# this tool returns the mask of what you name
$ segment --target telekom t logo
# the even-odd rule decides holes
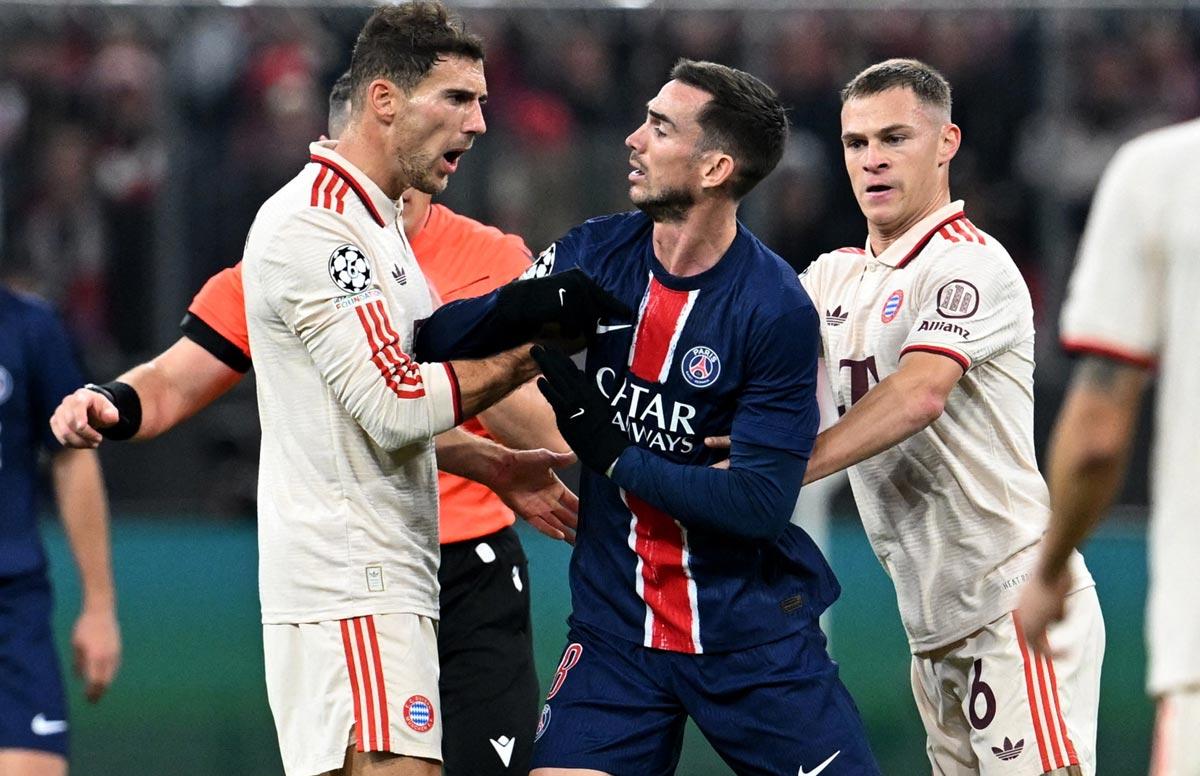
[[[874,356],[869,356],[862,360],[846,359],[839,360],[839,369],[850,368],[851,404],[856,403],[863,398],[873,384],[878,384],[879,377]],[[839,406],[838,411],[840,416],[846,413],[847,407]]]

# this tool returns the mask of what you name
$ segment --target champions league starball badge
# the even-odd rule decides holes
[[[712,385],[720,375],[720,360],[717,354],[710,348],[703,346],[697,346],[690,349],[684,356],[681,363],[681,369],[684,379],[692,386],[698,388],[705,388]]]
[[[356,294],[365,290],[370,283],[371,275],[369,263],[363,252],[355,246],[350,244],[345,244],[335,249],[332,253],[329,260],[329,275],[338,288],[349,294]]]

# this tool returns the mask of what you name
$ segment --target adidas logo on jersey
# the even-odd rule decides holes
[[[831,312],[827,310],[826,317],[826,321],[829,326],[839,326],[846,322],[848,318],[848,311],[843,313],[840,305]]]
[[[1005,737],[1003,744],[1003,748],[999,747],[991,747],[994,754],[1002,761],[1008,761],[1015,760],[1022,753],[1024,746],[1024,740],[1020,739],[1015,744],[1011,742],[1009,738]]]
[[[394,263],[390,274],[399,285],[405,285],[407,281],[406,273],[404,269],[395,264]]]

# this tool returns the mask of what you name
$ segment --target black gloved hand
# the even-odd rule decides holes
[[[560,325],[562,335],[569,340],[591,334],[600,320],[615,319],[632,321],[634,312],[606,291],[578,267],[563,272],[539,278],[514,281],[500,288],[496,300],[495,311],[499,324],[520,331],[529,331],[532,337],[545,324],[556,323]]]
[[[584,373],[576,367],[569,357],[559,351],[536,345],[529,352],[544,374],[536,383],[554,410],[558,427],[563,437],[582,463],[597,472],[605,474],[624,450],[631,445],[630,440],[612,423],[613,410],[608,401],[587,379]]]

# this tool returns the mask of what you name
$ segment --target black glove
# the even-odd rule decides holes
[[[527,340],[537,334],[545,324],[558,323],[561,328],[560,333],[568,340],[591,334],[599,321],[610,319],[633,320],[634,312],[606,291],[578,267],[563,272],[539,278],[514,281],[500,288],[496,299],[495,312],[499,325],[509,327],[514,331],[528,332]]]
[[[558,351],[535,345],[529,352],[544,374],[536,383],[554,410],[558,427],[563,437],[582,463],[597,472],[605,474],[624,450],[632,444],[626,435],[613,425],[613,410],[608,401],[587,379],[583,372],[577,368],[568,356]]]

